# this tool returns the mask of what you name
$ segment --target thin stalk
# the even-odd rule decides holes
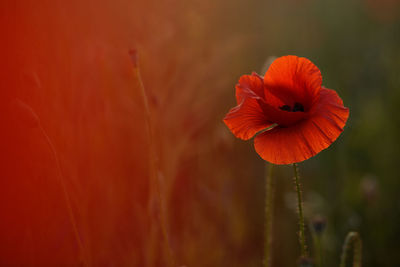
[[[81,255],[83,260],[84,266],[89,266],[82,240],[81,240],[77,225],[76,220],[71,204],[71,200],[67,190],[60,164],[58,155],[57,154],[56,150],[51,140],[44,129],[40,123],[38,126],[48,145],[53,154],[57,169],[58,173],[59,180],[62,188],[65,201],[71,224],[73,229],[74,235],[80,251],[82,255]]]
[[[83,266],[89,266],[85,251],[78,229],[75,217],[73,211],[70,197],[67,190],[58,155],[56,150],[50,138],[43,127],[38,116],[30,106],[18,99],[13,102],[13,107],[20,113],[21,117],[20,116],[21,121],[25,127],[33,128],[37,127],[43,136],[53,156],[56,166],[59,181],[62,188],[65,202],[70,222],[72,226],[74,235],[80,252],[83,263]],[[32,237],[32,230],[29,224],[28,235],[29,233],[30,240]]]
[[[136,50],[129,51],[133,65],[133,69],[134,75],[138,83],[145,110],[145,115],[146,131],[148,138],[148,145],[150,153],[149,158],[149,164],[150,180],[153,185],[151,190],[154,190],[157,198],[159,207],[158,208],[159,216],[163,238],[167,249],[168,258],[170,266],[176,266],[175,261],[169,241],[168,234],[166,226],[166,219],[164,203],[163,198],[161,192],[161,187],[160,182],[158,176],[158,165],[156,161],[157,157],[157,153],[154,144],[154,132],[152,124],[151,113],[149,105],[148,97],[142,80],[138,63],[138,55]],[[151,206],[151,201],[149,201]],[[149,208],[151,211],[151,207]]]
[[[324,265],[323,244],[322,239],[323,241],[323,236],[326,225],[326,221],[325,217],[318,215],[311,220],[310,227],[313,239],[314,248],[314,252],[316,265],[317,267],[321,267]]]
[[[358,233],[356,232],[349,232],[347,236],[346,237],[343,247],[341,257],[340,267],[345,267],[349,256],[349,253],[352,246],[353,248],[353,267],[361,267],[362,249],[362,242],[360,237]]]
[[[321,235],[319,234],[314,234],[314,238],[313,236],[314,242],[314,252],[315,256],[316,264],[317,267],[323,267],[323,257],[322,252]]]
[[[272,174],[274,165],[269,163],[269,166],[266,177],[265,213],[265,242],[264,261],[265,267],[270,267],[272,263],[272,244],[273,236],[272,238],[273,228],[274,202],[275,186],[274,179]]]
[[[308,253],[306,243],[305,231],[305,227],[303,211],[303,204],[301,187],[299,179],[298,168],[298,167],[296,163],[293,164],[294,174],[294,180],[296,188],[297,194],[298,213],[298,217],[299,223],[298,221],[299,227],[299,240],[301,251],[301,256],[304,257],[308,257]]]

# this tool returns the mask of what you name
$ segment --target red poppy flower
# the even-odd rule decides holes
[[[322,87],[322,77],[319,69],[307,59],[295,56],[284,56],[275,60],[270,66],[264,77],[254,73],[250,75],[243,75],[236,86],[236,94],[237,106],[231,109],[225,117],[224,122],[236,137],[247,140],[257,134],[254,141],[256,152],[265,160],[275,164],[289,164],[306,160],[330,146],[338,137],[343,130],[349,115],[349,109],[344,107],[341,99],[335,91]]]

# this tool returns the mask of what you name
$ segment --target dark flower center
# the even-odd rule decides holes
[[[297,102],[296,102],[293,107],[292,109],[289,105],[284,105],[280,107],[278,107],[282,110],[290,112],[297,112],[299,111],[304,112],[304,108],[302,104]]]

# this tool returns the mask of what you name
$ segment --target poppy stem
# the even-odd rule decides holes
[[[362,249],[362,242],[360,237],[358,233],[356,232],[349,232],[347,236],[346,237],[343,247],[341,257],[340,267],[345,267],[348,260],[349,252],[351,248],[352,245],[353,249],[353,267],[361,267]]]
[[[272,262],[272,237],[274,205],[275,185],[274,180],[272,174],[274,165],[271,163],[269,166],[266,177],[265,212],[265,239],[264,250],[265,248],[264,255],[264,263],[265,267],[271,266]]]
[[[129,52],[131,59],[133,67],[134,78],[135,78],[140,91],[144,106],[145,112],[145,116],[146,132],[148,137],[149,157],[150,188],[150,197],[156,195],[158,206],[158,216],[160,221],[160,225],[163,237],[167,252],[169,266],[176,266],[169,240],[166,224],[167,221],[165,207],[161,191],[161,187],[158,174],[159,168],[157,161],[157,152],[154,146],[154,132],[153,128],[150,108],[148,98],[141,76],[139,67],[138,54],[136,50],[130,50]],[[152,205],[153,203],[150,199],[149,204],[149,211],[152,216],[154,208]]]
[[[299,222],[299,239],[301,251],[301,256],[303,257],[307,257],[308,255],[306,244],[305,229],[304,217],[303,212],[303,204],[301,186],[299,181],[300,177],[299,179],[298,167],[296,163],[293,164],[294,172],[294,176],[295,174],[294,180],[296,188],[297,194],[297,198]]]

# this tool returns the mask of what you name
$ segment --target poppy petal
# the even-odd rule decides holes
[[[308,119],[301,122],[290,127],[276,127],[268,131],[262,133],[255,137],[254,144],[257,153],[265,160],[275,164],[288,164],[303,161],[315,155],[332,144],[338,137],[342,131],[349,115],[349,110],[343,106],[343,102],[335,91],[323,88],[320,93],[320,97],[313,115]]]
[[[254,72],[250,75],[244,75],[240,77],[239,82],[236,86],[236,96],[237,104],[239,105],[243,100],[244,99],[248,97],[259,97],[264,98],[264,88],[263,77]]]
[[[322,77],[320,71],[312,62],[305,58],[294,56],[284,56],[275,60],[270,66],[264,77],[265,93],[266,101],[275,106],[279,101],[291,106],[292,106],[297,102],[302,104],[308,110],[317,101],[322,82]]]
[[[322,88],[320,93],[320,97],[315,109],[314,115],[312,117],[311,122],[320,135],[325,137],[326,141],[330,144],[335,141],[342,131],[347,121],[349,114],[349,109],[343,106],[343,101],[333,89]]]
[[[258,103],[257,98],[245,98],[241,104],[231,109],[225,117],[224,122],[235,136],[244,140],[247,140],[251,138],[258,132],[274,124],[267,120],[261,108]]]
[[[302,161],[311,157],[315,153],[308,146],[308,142],[302,134],[302,129],[306,123],[304,122],[292,127],[276,127],[268,131],[262,133],[255,137],[254,144],[256,152],[265,160],[274,164],[289,164]]]

